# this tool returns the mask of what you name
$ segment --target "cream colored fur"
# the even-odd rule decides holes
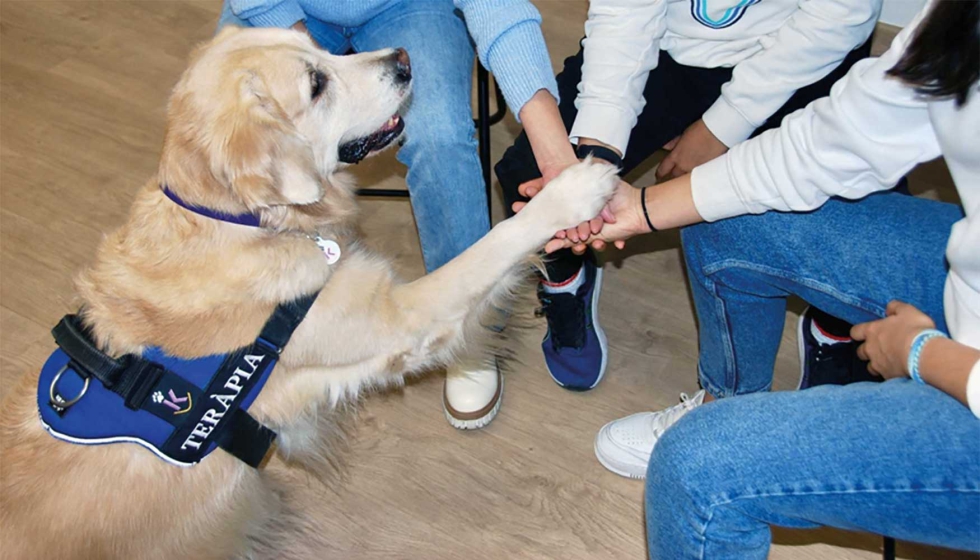
[[[230,351],[252,341],[276,305],[320,289],[319,295],[250,413],[279,432],[279,452],[264,471],[253,470],[219,449],[192,469],[172,467],[136,445],[80,446],[57,441],[42,430],[34,403],[37,374],[25,375],[4,401],[0,418],[0,555],[4,558],[146,559],[259,557],[284,555],[276,540],[304,528],[302,515],[284,510],[275,487],[276,473],[333,463],[339,429],[330,412],[347,406],[364,388],[399,384],[404,376],[446,364],[479,329],[480,318],[494,300],[513,289],[528,261],[556,231],[597,215],[616,183],[612,167],[584,162],[563,173],[516,217],[501,223],[467,251],[437,271],[411,283],[399,283],[386,260],[359,248],[354,232],[355,208],[351,186],[338,173],[338,145],[378,130],[409,96],[408,88],[390,80],[391,50],[337,58],[315,48],[306,35],[284,30],[231,30],[198,49],[172,95],[159,173],[137,194],[128,221],[104,239],[93,264],[77,277],[84,318],[103,348],[116,356],[156,345],[173,354],[190,357]],[[187,201],[226,212],[259,212],[264,228],[250,228],[203,218],[176,205],[162,195],[159,185],[166,184]],[[332,267],[306,235],[316,233],[340,242],[344,256]],[[328,86],[319,98],[311,100],[310,71],[324,72]]]

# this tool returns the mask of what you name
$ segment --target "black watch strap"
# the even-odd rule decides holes
[[[596,158],[602,159],[618,167],[622,167],[622,158],[613,150],[601,146],[591,145],[585,145],[579,144],[576,148],[576,156],[580,159],[584,159],[586,156],[591,155]]]

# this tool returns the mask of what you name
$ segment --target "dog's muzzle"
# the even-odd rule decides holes
[[[405,128],[404,121],[397,113],[389,119],[379,130],[367,136],[342,144],[339,149],[339,160],[344,163],[351,164],[358,163],[372,153],[382,150],[390,144],[401,135]]]

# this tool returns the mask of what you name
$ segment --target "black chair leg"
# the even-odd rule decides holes
[[[883,560],[895,560],[896,556],[896,544],[894,539],[889,537],[884,537],[883,548]]]
[[[490,128],[492,124],[489,109],[490,94],[489,89],[489,73],[481,64],[477,64],[477,98],[478,102],[476,123],[478,134],[479,154],[485,186],[488,208],[489,220],[492,225],[491,192],[491,173]]]

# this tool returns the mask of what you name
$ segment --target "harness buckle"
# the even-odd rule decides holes
[[[85,375],[82,390],[75,397],[66,400],[61,394],[57,393],[56,386],[63,373],[70,368],[72,362],[68,362],[59,370],[52,380],[49,390],[49,402],[52,408],[60,415],[64,413],[69,408],[78,402],[86,393],[88,389],[91,377]]]
[[[260,336],[255,340],[258,344],[265,347],[270,350],[274,351],[277,355],[281,354],[284,348],[277,345],[266,339]]]

